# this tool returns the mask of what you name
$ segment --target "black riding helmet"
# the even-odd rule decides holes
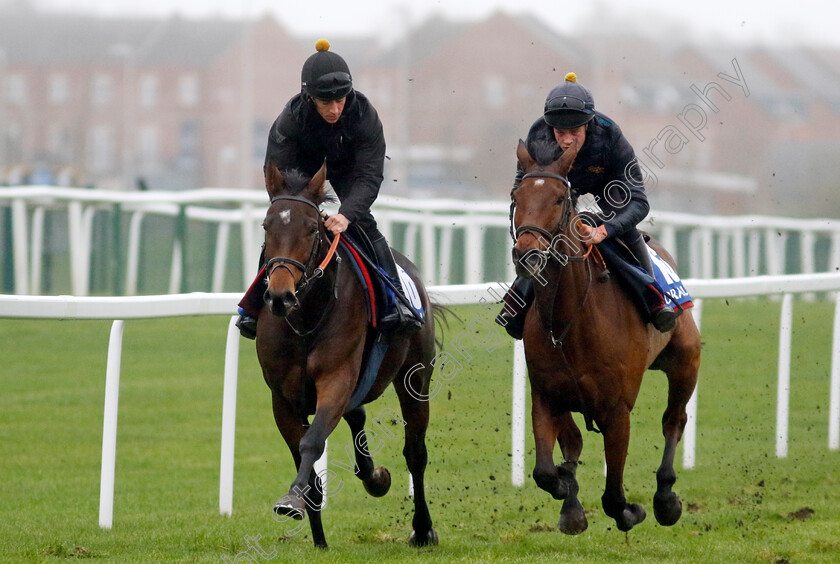
[[[303,92],[311,97],[326,100],[334,100],[342,98],[348,95],[352,89],[352,78],[347,64],[341,56],[329,51],[330,43],[325,39],[321,39],[316,42],[316,53],[310,56],[304,63],[301,74],[301,87]]]
[[[588,123],[594,116],[594,100],[589,90],[577,83],[577,77],[575,73],[571,72],[565,76],[565,82],[552,89],[546,100],[544,110],[544,121],[556,129],[573,129]]]

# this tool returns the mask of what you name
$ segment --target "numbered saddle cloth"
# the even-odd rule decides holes
[[[675,270],[650,247],[646,245],[653,267],[656,281],[662,290],[667,302],[673,306],[673,303],[678,304],[681,309],[688,309],[693,307],[692,299]]]

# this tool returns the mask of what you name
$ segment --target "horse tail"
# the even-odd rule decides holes
[[[444,345],[443,327],[444,325],[448,330],[450,326],[449,322],[451,317],[453,317],[459,321],[462,319],[451,309],[439,303],[434,302],[430,302],[430,308],[435,320],[435,336],[436,352],[441,351]],[[438,331],[437,327],[441,327],[440,331]]]

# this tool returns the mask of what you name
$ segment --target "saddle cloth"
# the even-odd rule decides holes
[[[645,245],[650,256],[654,271],[656,281],[662,290],[667,302],[671,305],[675,302],[679,305],[681,309],[688,309],[693,307],[693,302],[691,297],[685,288],[679,276],[673,268],[664,260],[649,246]]]
[[[382,279],[388,276],[382,269],[365,260],[359,251],[356,242],[348,237],[342,237],[339,244],[346,250],[348,255],[352,257],[351,264],[364,290],[368,306],[369,324],[374,327],[378,327],[378,314],[391,308],[397,299],[393,290]],[[397,263],[397,269],[404,296],[406,297],[411,306],[422,318],[425,312],[415,282],[401,266]],[[372,272],[371,269],[376,269],[377,273]]]
[[[630,298],[639,308],[645,319],[665,303],[676,311],[693,307],[692,298],[685,289],[676,272],[647,245],[655,275],[651,276],[631,255],[625,245],[612,239],[608,239],[597,245],[610,271],[628,293]]]

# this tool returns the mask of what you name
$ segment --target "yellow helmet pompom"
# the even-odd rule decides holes
[[[316,51],[320,52],[323,51],[328,51],[330,47],[330,44],[328,40],[324,39],[318,39],[315,45]]]
[[[568,72],[565,77],[565,81],[572,82],[577,82],[577,77],[575,73],[573,72]]]

